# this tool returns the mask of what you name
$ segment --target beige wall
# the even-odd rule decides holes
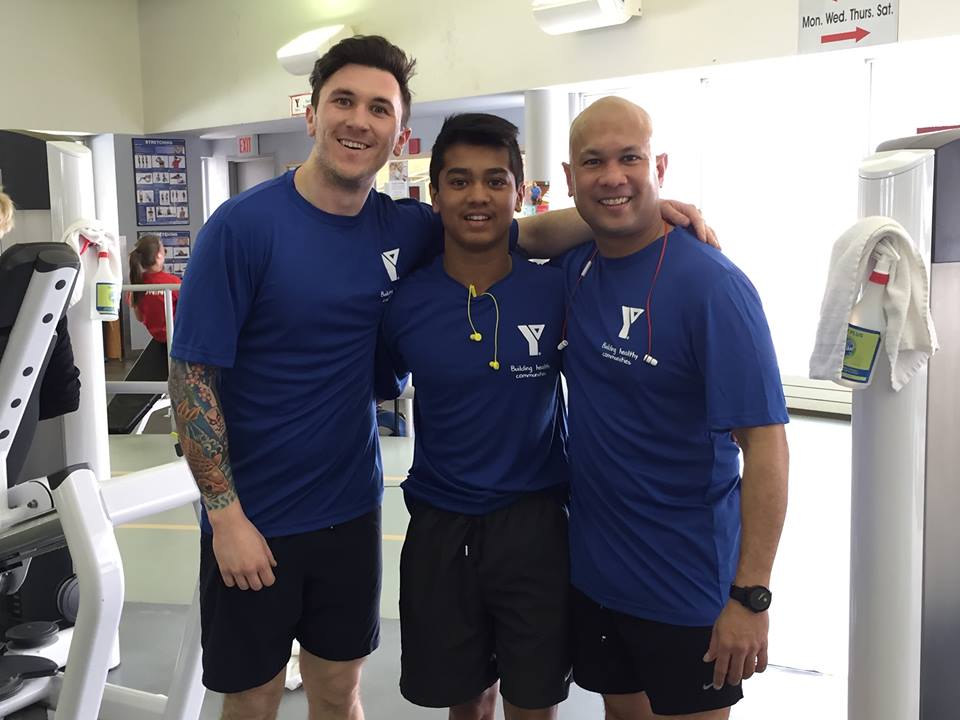
[[[169,61],[163,66],[145,60],[146,114],[150,131],[167,131],[283,117],[287,112],[286,95],[306,90],[306,80],[287,75],[275,61],[274,50],[301,32],[329,22],[350,22],[358,32],[383,34],[418,58],[422,67],[414,87],[418,101],[453,98],[671,69],[795,54],[797,42],[798,9],[796,0],[644,0],[644,18],[621,27],[554,38],[539,31],[531,15],[528,0],[484,0],[480,2],[443,2],[439,0],[324,0],[266,3],[259,0],[164,0],[141,1],[141,26],[163,22],[183,29]],[[912,39],[960,32],[960,3],[944,0],[912,0],[901,2],[901,39]],[[143,34],[144,57],[152,57],[167,42]],[[174,87],[177,78],[183,79],[186,90]],[[207,62],[196,63],[201,47]]]
[[[141,132],[143,124],[143,100],[140,65],[140,31],[137,0],[0,0],[0,66],[3,70],[3,80],[0,86],[0,127],[97,132]]]
[[[644,18],[617,28],[552,38],[537,29],[526,0],[488,0],[466,3],[419,0],[151,0],[0,0],[0,47],[6,72],[0,126],[120,132],[170,132],[286,117],[289,94],[306,90],[306,79],[287,75],[275,61],[274,50],[301,32],[330,22],[350,22],[358,32],[384,34],[419,58],[422,70],[413,87],[420,102],[794,54],[797,42],[797,0],[644,0]],[[901,1],[901,41],[960,33],[960,4],[949,0]]]

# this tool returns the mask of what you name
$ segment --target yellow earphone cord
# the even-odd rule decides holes
[[[494,304],[495,310],[495,320],[494,353],[493,360],[487,364],[494,370],[499,370],[500,366],[498,359],[498,349],[499,327],[499,307],[498,302],[494,295],[488,292],[483,292],[480,297],[486,296],[490,297]],[[471,304],[473,299],[478,297],[475,286],[471,284],[468,289],[467,308],[467,316],[472,332],[469,338],[476,342],[482,341],[482,336],[477,330],[473,322],[471,312]]]

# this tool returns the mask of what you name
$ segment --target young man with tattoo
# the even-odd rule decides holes
[[[225,694],[223,717],[229,720],[275,718],[293,638],[301,643],[301,670],[312,719],[362,719],[358,684],[363,660],[379,643],[379,614],[382,474],[375,420],[372,367],[378,326],[396,281],[440,251],[442,228],[430,207],[411,201],[396,202],[372,190],[376,174],[391,154],[398,155],[407,139],[413,60],[381,37],[357,37],[342,41],[316,62],[311,78],[313,94],[305,119],[313,147],[305,165],[226,201],[212,216],[199,235],[183,285],[173,343],[170,391],[187,460],[204,495],[201,546],[201,614],[205,686]],[[572,210],[526,219],[510,233],[533,256],[552,256],[590,237],[586,226]],[[671,222],[689,222],[678,210],[663,207]],[[694,208],[680,205],[682,212],[697,218],[700,235],[706,233]]]

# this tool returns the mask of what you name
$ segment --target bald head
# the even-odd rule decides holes
[[[615,256],[635,251],[657,237],[660,228],[659,191],[667,165],[666,155],[654,156],[651,147],[653,124],[649,114],[642,108],[624,99],[609,97],[597,101],[578,116],[570,128],[570,161],[564,165],[569,191],[581,216],[591,228],[604,255]]]
[[[577,116],[570,128],[569,145],[570,156],[572,160],[604,136],[614,132],[622,136],[629,137],[633,143],[648,146],[653,133],[653,124],[650,115],[641,107],[624,99],[616,97],[605,97],[595,102]]]

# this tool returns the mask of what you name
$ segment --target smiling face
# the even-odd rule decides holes
[[[308,133],[314,140],[313,153],[321,170],[334,184],[351,188],[371,184],[391,154],[398,156],[410,132],[401,125],[403,110],[400,87],[393,75],[383,70],[349,63],[328,78],[320,91],[316,107],[307,107],[306,118]]]
[[[510,153],[506,148],[458,143],[445,148],[437,185],[430,184],[434,210],[441,215],[447,239],[461,248],[471,251],[485,251],[502,244],[506,250],[509,240],[509,233],[514,213],[521,208],[524,187],[518,187],[510,166]]]
[[[652,124],[646,112],[631,103],[615,98],[607,98],[594,104],[578,117],[571,129],[570,146],[570,163],[564,165],[570,194],[574,198],[577,209],[599,240],[621,240],[641,237],[660,224],[659,191],[667,165],[667,155],[653,156],[651,149]]]

